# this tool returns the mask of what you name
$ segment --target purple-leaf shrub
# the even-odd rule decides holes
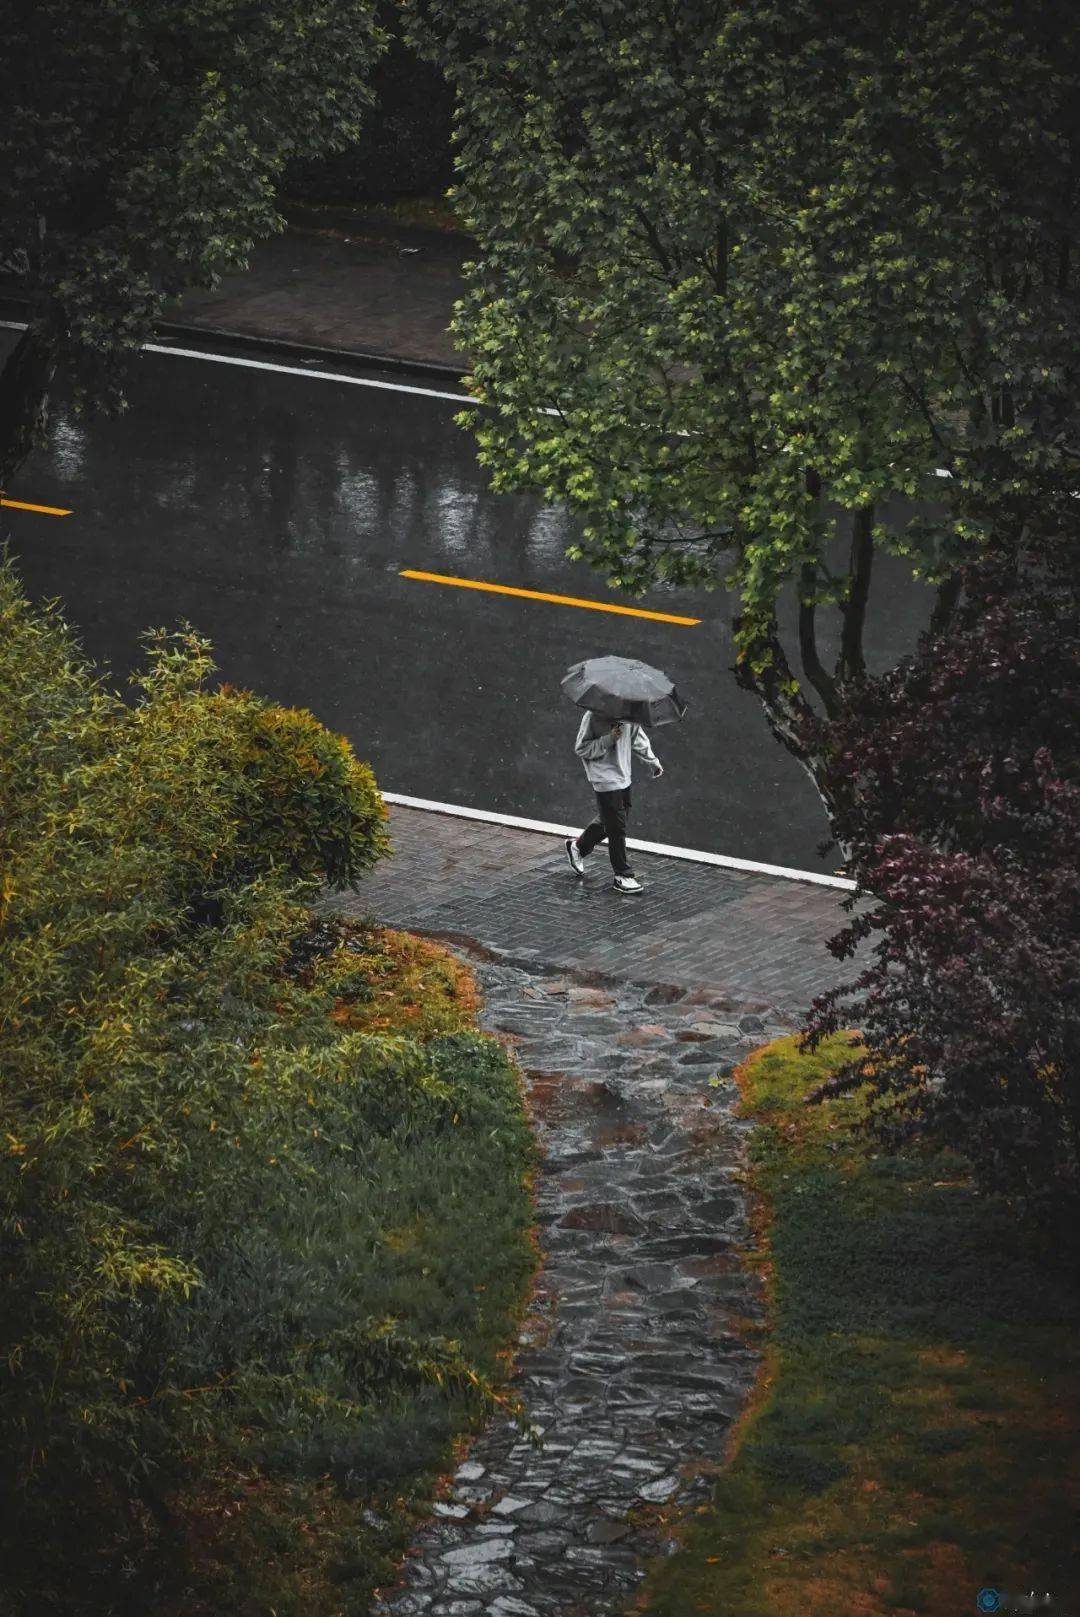
[[[854,984],[817,998],[807,1020],[808,1043],[855,1024],[863,1038],[850,1063],[819,1095],[863,1088],[869,1093],[872,1126],[892,1145],[915,1133],[964,1153],[982,1183],[1052,1204],[1080,1194],[1080,597],[1067,562],[1035,568],[1025,559],[998,559],[967,572],[961,605],[947,634],[924,636],[915,659],[847,691],[842,715],[830,728],[830,768],[849,808],[834,831],[850,850],[848,865],[860,898],[873,898],[829,944],[836,957],[850,956],[861,939],[873,940],[869,963]]]

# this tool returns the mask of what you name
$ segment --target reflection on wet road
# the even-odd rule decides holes
[[[827,832],[815,793],[796,764],[770,737],[757,701],[734,688],[730,605],[728,594],[661,588],[639,600],[608,589],[600,575],[564,558],[579,529],[566,510],[529,497],[492,495],[451,400],[422,392],[358,386],[271,369],[149,353],[136,364],[127,415],[84,423],[59,404],[52,446],[23,468],[11,499],[73,510],[63,523],[13,509],[2,521],[27,586],[37,596],[59,595],[89,651],[123,676],[137,659],[142,629],[188,619],[212,640],[223,678],[310,709],[349,737],[388,791],[545,820],[582,822],[591,810],[587,783],[572,750],[577,716],[558,691],[568,664],[604,652],[638,656],[667,670],[691,705],[686,721],[653,737],[668,774],[635,792],[633,832],[648,839],[814,870],[833,868],[814,851]],[[877,562],[870,634],[872,664],[883,665],[911,646],[926,606],[898,562]],[[402,572],[427,573],[650,611],[658,618],[576,610],[472,588],[423,587]],[[663,621],[662,616],[701,620],[696,628]]]

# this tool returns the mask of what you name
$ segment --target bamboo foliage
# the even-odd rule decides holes
[[[211,684],[210,652],[193,632],[153,636],[130,704],[113,694],[91,669],[56,612],[31,610],[8,566],[0,574],[0,871],[2,879],[0,1002],[0,1367],[0,1493],[9,1547],[51,1543],[46,1525],[61,1509],[101,1547],[142,1518],[168,1522],[171,1495],[229,1461],[321,1470],[364,1438],[364,1416],[427,1390],[444,1405],[484,1404],[489,1376],[452,1335],[452,1305],[396,1306],[393,1277],[370,1272],[380,1218],[398,1223],[424,1201],[408,1174],[412,1158],[436,1195],[454,1195],[472,1122],[506,1237],[513,1296],[528,1265],[522,1181],[526,1131],[506,1061],[495,1071],[485,1040],[459,1034],[427,1043],[338,1025],[334,981],[289,969],[298,943],[311,929],[309,902],[325,880],[347,885],[387,851],[383,805],[368,769],[314,719]],[[460,1319],[478,1299],[470,1277]],[[443,1187],[433,1163],[441,1155],[451,1182]],[[449,1415],[424,1417],[442,1434]],[[480,1248],[476,1269],[498,1265]]]

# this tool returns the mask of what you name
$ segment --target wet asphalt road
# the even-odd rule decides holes
[[[492,495],[451,401],[177,356],[145,354],[138,363],[125,416],[85,423],[59,405],[51,448],[25,465],[9,496],[73,509],[66,519],[4,509],[0,520],[31,595],[58,595],[89,652],[122,678],[138,659],[141,629],[188,619],[212,640],[223,679],[309,709],[349,738],[387,791],[535,818],[577,823],[590,815],[591,795],[572,746],[578,715],[559,693],[559,679],[571,661],[608,652],[639,656],[668,670],[691,707],[684,724],[653,733],[667,775],[636,788],[631,830],[648,839],[812,870],[832,870],[836,858],[816,854],[827,828],[811,784],[768,732],[758,702],[733,686],[730,602],[726,594],[664,589],[638,601],[608,590],[600,575],[563,557],[578,528],[567,512],[528,497]],[[927,605],[899,562],[878,562],[868,636],[873,664],[884,666],[912,646]],[[700,626],[687,627],[403,579],[404,567],[701,617]],[[0,353],[15,339],[0,331]]]

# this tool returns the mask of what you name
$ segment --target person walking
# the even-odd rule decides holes
[[[585,877],[584,860],[595,847],[607,840],[615,890],[626,895],[644,891],[629,862],[626,845],[626,825],[631,806],[631,780],[633,753],[639,755],[649,766],[655,780],[665,773],[641,724],[632,721],[607,719],[590,710],[582,718],[575,746],[576,755],[581,759],[597,800],[597,816],[577,838],[568,838],[565,844],[568,861],[576,876]]]

